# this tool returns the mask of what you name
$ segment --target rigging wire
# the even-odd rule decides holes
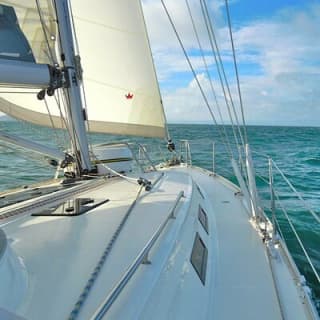
[[[217,128],[219,128],[219,132],[220,136],[223,136],[221,132],[214,114],[211,109],[206,95],[201,85],[191,61],[185,48],[179,35],[174,23],[168,10],[166,5],[163,0],[161,0],[162,5],[165,11],[171,25],[179,43],[186,59],[190,69],[199,88],[202,96],[209,112]],[[231,157],[233,157],[233,152],[231,148],[229,151]]]
[[[77,167],[79,170],[81,167],[81,156],[79,152],[78,153],[77,148],[78,146],[79,150],[81,147],[79,143],[79,138],[75,129],[74,126],[69,127],[71,140],[75,142],[76,146],[76,149],[72,151],[74,151],[73,157],[74,157],[76,161]],[[69,91],[67,90],[63,90],[63,95],[65,99],[66,103],[65,105],[65,109],[69,109],[70,108],[67,107],[71,105],[71,101]],[[70,117],[69,121],[71,122],[73,121],[72,118],[73,116],[71,110],[70,110],[69,117]]]
[[[75,138],[74,140],[75,134],[74,129],[72,129],[72,125],[70,128],[70,123],[64,122],[66,123],[66,127],[70,138],[71,144],[71,148],[74,149],[74,155],[73,155],[76,161],[78,168],[80,163],[79,160],[79,154],[78,156],[76,145],[73,145],[72,140],[75,144],[76,142]],[[68,103],[70,103],[70,99],[67,98],[68,94],[68,92],[66,93],[67,89],[61,89],[63,99],[63,103],[65,110],[65,114],[68,114]],[[62,41],[59,27],[57,33],[59,41],[58,41],[61,52],[62,50]],[[57,13],[57,8],[56,1],[53,1],[54,8],[56,13]],[[60,59],[62,60],[62,63],[65,67],[65,63],[64,59]],[[70,111],[70,113],[70,119],[72,116]],[[59,21],[57,21],[58,26],[59,25]],[[60,114],[62,114],[61,109],[60,110]],[[71,119],[68,120],[71,121]]]
[[[240,140],[244,150],[244,142],[240,128],[237,114],[232,97],[230,87],[226,75],[219,48],[213,26],[211,18],[209,14],[208,8],[205,0],[200,0],[201,7],[209,36],[209,37],[217,67],[222,89],[224,94],[225,100],[228,110],[229,115],[233,130],[235,139],[240,146],[238,138],[239,135]],[[237,126],[238,134],[236,134],[235,125],[234,121],[235,120]],[[240,158],[242,153],[239,153]],[[234,116],[233,120],[232,112]],[[228,101],[229,98],[230,104]]]
[[[55,126],[52,115],[51,114],[48,103],[46,98],[45,96],[44,101],[45,105],[48,113],[51,124],[54,134],[56,141],[59,147],[63,148],[63,144],[59,138],[58,131],[57,133],[57,128]]]
[[[62,90],[65,101],[65,110],[67,115],[68,113],[70,118],[68,124],[70,137],[72,137],[71,139],[74,143],[73,148],[76,149],[72,151],[74,151],[74,155],[73,155],[76,161],[76,167],[80,169],[81,168],[81,146],[79,142],[79,138],[74,127],[73,126],[69,127],[70,123],[71,121],[72,123],[72,114],[70,108],[67,106],[70,106],[70,95],[68,90]],[[58,27],[58,33],[60,48],[62,48],[62,42],[61,35]],[[57,13],[57,6],[55,0],[54,3],[55,10]],[[61,61],[64,65],[65,67],[65,61]],[[70,17],[70,12],[66,12]],[[80,152],[78,152],[78,148],[79,150]],[[70,110],[70,112],[67,111]]]
[[[86,115],[86,119],[87,118],[85,122],[88,134],[91,132],[90,127],[90,125],[88,117],[88,113],[87,102],[86,93],[83,80],[81,80],[80,84],[80,88],[81,90],[83,103]],[[78,54],[80,53],[79,44],[76,31],[75,30],[75,26],[74,17],[72,9],[72,6],[70,6],[70,12],[72,28],[73,32],[72,32],[74,40],[75,48],[76,53]],[[91,153],[93,154],[93,146],[91,140],[92,139],[88,139],[89,148]],[[91,136],[89,135],[88,135],[89,137],[88,138]]]
[[[226,139],[226,145],[227,143],[229,149],[231,150],[230,142],[229,137],[227,133],[226,127],[225,127],[222,115],[220,106],[218,102],[217,97],[215,90],[213,86],[213,82],[210,74],[207,62],[205,57],[203,48],[201,44],[200,39],[195,23],[188,0],[185,0],[194,31],[197,41],[201,54],[202,58],[206,71],[209,81],[211,90],[213,94],[216,105],[219,115],[220,119]]]
[[[240,105],[241,112],[243,125],[244,139],[245,144],[248,144],[246,125],[244,114],[243,102],[242,97],[240,85],[238,69],[236,56],[235,51],[234,42],[233,38],[231,20],[230,13],[229,9],[228,0],[225,0],[225,2],[227,17],[229,29],[229,34],[232,47],[234,66],[236,75],[238,92]]]
[[[205,23],[211,47],[217,70],[221,87],[223,92],[225,103],[226,104],[232,129],[233,135],[237,145],[239,144],[239,143],[235,129],[234,121],[232,115],[225,88],[224,82],[222,77],[221,66],[218,61],[217,54],[219,50],[217,46],[216,40],[214,34],[211,21],[208,16],[209,14],[205,9],[201,0],[200,1],[200,2],[202,13]]]
[[[61,123],[61,128],[63,132],[64,140],[65,141],[70,141],[71,137],[68,126],[67,125],[66,120],[62,112],[61,105],[64,102],[62,101],[61,103],[62,98],[61,97],[61,89],[59,89],[55,92],[58,93],[54,95],[55,100],[59,110]],[[68,138],[67,136],[68,133]]]
[[[56,65],[57,61],[55,61],[53,52],[52,52],[49,40],[47,33],[47,27],[43,18],[40,5],[38,0],[36,0],[36,3],[38,12],[40,19],[41,25],[45,38],[46,43],[51,60],[52,63]],[[55,133],[57,143],[59,143],[59,141],[56,127],[55,127],[51,113],[46,99],[44,99],[44,102],[48,113],[52,128],[54,131],[54,135]],[[63,122],[64,117],[62,115],[61,109],[57,99],[56,95],[54,95],[59,109],[60,111],[60,117]],[[63,143],[59,145],[63,148]],[[57,28],[58,32],[59,35],[59,28]],[[55,3],[53,3],[54,8],[55,7]],[[57,18],[56,21],[57,25],[58,23]],[[60,42],[61,44],[61,40],[59,36]],[[66,128],[68,128],[67,125]]]

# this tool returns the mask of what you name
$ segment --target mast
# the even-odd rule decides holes
[[[67,114],[72,136],[71,138],[73,151],[75,156],[80,155],[80,164],[77,163],[77,170],[76,174],[79,176],[83,170],[91,170],[87,135],[86,132],[84,111],[80,88],[81,80],[76,70],[80,67],[76,63],[76,55],[72,32],[73,32],[70,15],[69,0],[58,0],[60,1],[55,1],[56,11],[59,27],[61,46],[61,53],[70,85],[69,87],[64,89],[67,100]]]

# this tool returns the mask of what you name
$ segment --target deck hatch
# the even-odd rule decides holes
[[[199,205],[198,214],[198,218],[200,222],[207,234],[209,233],[208,228],[208,218],[206,213],[203,208]]]
[[[196,233],[196,236],[194,242],[190,261],[204,286],[205,284],[206,275],[207,261],[208,251],[204,243],[200,237],[198,233]]]

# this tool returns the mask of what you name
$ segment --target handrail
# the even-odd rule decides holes
[[[168,217],[166,219],[159,227],[152,237],[145,246],[125,273],[120,280],[112,290],[90,319],[91,320],[101,320],[110,308],[137,270],[141,264],[146,262],[150,263],[148,260],[148,256],[149,252],[161,234],[170,219],[175,218],[174,213],[180,200],[184,196],[184,192],[181,190],[177,197],[173,206],[170,210]]]

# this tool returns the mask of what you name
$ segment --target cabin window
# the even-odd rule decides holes
[[[208,230],[208,218],[206,213],[202,207],[200,205],[199,207],[198,214],[198,218],[201,224],[207,233],[207,234],[209,233]]]
[[[204,243],[200,237],[198,233],[196,233],[196,236],[194,242],[190,261],[204,286],[205,283],[206,275],[207,260],[208,252],[206,247]]]

